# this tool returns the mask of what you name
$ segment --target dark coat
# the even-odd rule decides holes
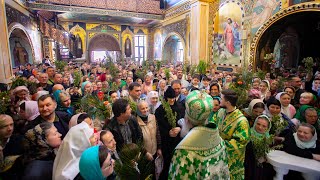
[[[124,139],[122,135],[120,130],[120,126],[116,118],[114,117],[113,117],[110,122],[107,126],[106,128],[110,130],[112,133],[116,142],[116,147],[118,152],[120,152],[124,144]],[[132,116],[127,120],[129,121],[128,123],[131,131],[132,139],[132,143],[134,143],[136,144],[140,142],[143,142],[143,136],[142,131],[134,116]]]
[[[156,109],[155,114],[159,129],[161,138],[161,148],[164,159],[163,171],[161,172],[160,179],[168,179],[168,173],[170,165],[171,160],[174,152],[175,147],[178,145],[181,140],[180,136],[180,132],[176,137],[170,137],[169,132],[172,128],[172,127],[169,123],[167,118],[165,116],[165,111],[163,107],[163,105],[161,105]],[[177,121],[181,118],[182,118],[181,113],[181,107],[180,103],[175,102],[175,104],[171,107],[172,111],[177,113],[176,120],[176,127],[178,127]]]
[[[294,138],[293,134],[289,134],[285,137],[285,141],[283,143],[283,150],[288,153],[294,155],[305,158],[312,159],[313,159],[312,153],[313,154],[320,154],[320,144],[317,140],[316,147],[317,148],[302,149],[297,146]]]

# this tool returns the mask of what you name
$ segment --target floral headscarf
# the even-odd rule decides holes
[[[32,129],[28,130],[25,135],[24,150],[25,148],[27,153],[28,151],[28,155],[26,157],[25,161],[28,162],[35,160],[54,160],[55,156],[54,148],[53,148],[48,144],[46,140],[46,136],[44,131],[39,124]]]

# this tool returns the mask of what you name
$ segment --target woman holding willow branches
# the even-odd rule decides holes
[[[163,169],[160,175],[160,179],[164,179],[167,180],[168,178],[168,174],[169,168],[171,161],[171,159],[173,155],[174,149],[181,140],[180,136],[180,132],[181,128],[180,127],[179,128],[177,123],[180,118],[182,118],[179,110],[180,108],[180,104],[178,104],[175,100],[175,92],[171,86],[168,86],[168,87],[164,94],[164,99],[162,99],[162,104],[157,108],[155,112],[156,120],[157,120],[160,132],[161,140],[161,148],[164,160]]]

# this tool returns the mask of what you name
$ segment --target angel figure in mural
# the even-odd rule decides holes
[[[254,29],[254,28],[258,28],[270,18],[273,14],[273,13],[281,2],[281,0],[258,0],[254,6],[252,15],[250,16],[252,21],[251,28]]]
[[[239,25],[235,22],[233,22],[231,18],[228,18],[227,21],[226,26],[225,24],[224,35],[225,45],[229,53],[234,54],[235,50],[235,43],[238,39],[239,37],[239,33],[237,29],[238,29]]]

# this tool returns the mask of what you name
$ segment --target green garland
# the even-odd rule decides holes
[[[273,116],[271,120],[271,124],[272,124],[270,131],[270,134],[274,134],[276,135],[280,133],[282,131],[288,126],[288,122],[287,121],[282,119],[279,115],[275,115],[277,116]]]
[[[168,120],[169,124],[173,127],[171,128],[175,128],[176,126],[176,121],[177,113],[172,111],[172,110],[169,103],[162,98],[161,97],[161,102],[165,111],[165,116]]]

